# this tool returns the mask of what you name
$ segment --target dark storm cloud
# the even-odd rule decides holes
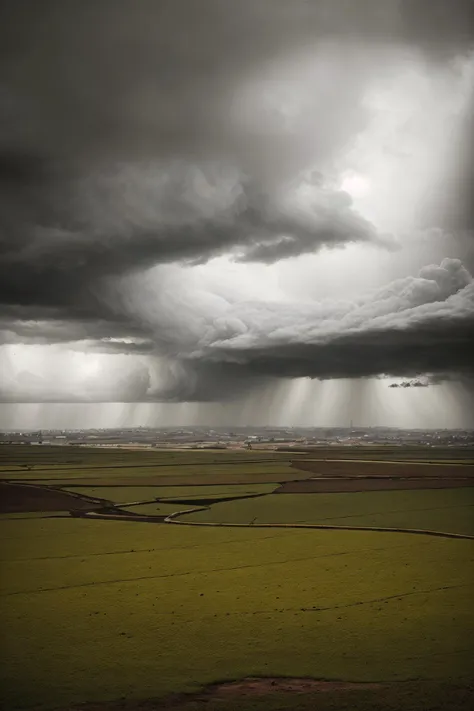
[[[9,232],[7,225],[2,258],[5,274],[0,287],[0,297],[5,304],[33,305],[69,310],[78,317],[99,312],[104,279],[159,263],[178,261],[202,261],[228,250],[238,249],[243,260],[274,261],[286,256],[312,251],[319,246],[343,244],[349,241],[367,241],[386,246],[392,245],[389,239],[379,235],[371,224],[352,210],[349,195],[328,188],[315,186],[313,197],[301,201],[294,186],[285,187],[276,198],[263,193],[250,184],[242,184],[237,176],[217,175],[211,170],[209,175],[197,167],[179,166],[160,174],[160,166],[124,170],[125,188],[117,193],[114,179],[88,180],[77,188],[80,192],[68,216],[72,224],[68,226],[59,210],[50,210],[46,225],[18,225]],[[66,201],[65,190],[61,187],[58,191],[62,210]],[[31,211],[34,198],[27,191],[26,202]],[[3,215],[8,214],[12,204],[8,198]],[[26,244],[18,237],[30,231]],[[20,220],[23,213],[13,204]],[[84,211],[80,216],[79,201]]]
[[[333,0],[239,0],[141,0],[53,0],[4,0],[2,6],[4,90],[1,95],[9,137],[24,145],[41,146],[48,152],[91,158],[108,150],[147,155],[155,147],[172,155],[185,144],[189,148],[216,142],[216,135],[226,130],[219,122],[219,109],[238,80],[287,48],[291,50],[322,39],[334,37],[419,47],[443,60],[473,43],[469,23],[472,2],[468,0],[431,0],[429,13],[425,0],[363,0],[352,2]]]
[[[219,367],[209,391],[225,394],[227,378],[231,383],[244,377],[288,378],[355,378],[385,375],[414,378],[410,385],[420,380],[415,377],[433,375],[444,381],[448,370],[453,378],[464,379],[474,373],[474,280],[458,260],[446,258],[441,265],[431,265],[421,270],[419,276],[400,279],[353,302],[325,302],[301,305],[262,303],[237,304],[202,330],[198,342],[181,355],[183,369],[174,386],[177,396],[186,391],[188,399],[194,399],[208,380],[206,373],[212,374],[212,363]],[[199,376],[204,362],[205,366],[203,384]]]
[[[409,380],[398,383],[393,383],[388,386],[391,388],[412,388],[429,387],[430,382],[423,381],[418,379],[412,379],[414,380]]]
[[[241,258],[270,261],[316,249],[322,244],[378,238],[373,227],[342,204],[325,205],[312,223],[293,210],[280,212],[259,185],[256,190],[236,182],[242,199],[208,215],[195,208],[188,220],[169,222],[154,205],[172,195],[178,213],[191,212],[184,175],[203,160],[227,160],[261,177],[282,171],[294,176],[307,158],[307,146],[283,130],[269,109],[253,108],[252,127],[236,126],[234,112],[240,84],[261,72],[268,62],[304,47],[318,47],[327,40],[421,47],[436,59],[467,49],[471,40],[466,20],[469,3],[432,2],[428,14],[425,2],[307,2],[195,0],[143,1],[78,0],[8,1],[3,3],[1,91],[0,179],[2,183],[2,249],[5,268],[1,299],[6,303],[53,307],[72,316],[81,311],[90,314],[100,307],[89,291],[105,275],[174,259],[203,259],[235,245],[248,245]],[[361,101],[369,65],[356,53],[344,61],[339,50],[335,87],[318,96],[318,122],[312,143],[320,142],[314,155],[323,161],[362,127],[366,119]],[[158,184],[176,158],[186,161],[181,176],[165,180],[164,193],[150,185],[154,173]],[[110,165],[119,165],[114,178],[110,178]],[[336,88],[340,80],[345,81],[344,90]],[[343,53],[354,52],[347,44]]]
[[[309,170],[316,165],[325,176],[337,156],[368,122],[363,96],[373,74],[383,70],[385,52],[400,46],[421,51],[429,62],[446,63],[473,45],[468,22],[472,2],[441,0],[426,0],[339,2],[331,0],[316,2],[267,0],[6,0],[0,7],[0,233],[2,342],[96,342],[94,347],[108,352],[161,353],[164,341],[174,341],[171,326],[165,335],[127,306],[127,295],[120,293],[121,278],[163,262],[197,263],[226,252],[237,260],[270,262],[353,241],[393,244],[352,208],[349,197],[325,178],[317,182]],[[203,398],[221,382],[232,392],[264,376],[332,377],[440,367],[441,361],[459,368],[467,321],[444,297],[445,310],[419,321],[434,346],[430,352],[416,341],[416,329],[391,324],[335,334],[320,344],[307,339],[311,323],[290,315],[303,329],[285,342],[266,333],[238,348],[228,337],[180,355],[184,373],[167,393],[148,387],[140,391],[143,398]],[[290,58],[313,52],[325,68],[322,84],[310,74],[298,85],[300,66]],[[468,223],[466,207],[469,194],[454,188],[448,201],[458,225]],[[294,86],[303,106],[301,121],[279,110]],[[264,317],[277,333],[286,312],[272,313],[270,306]],[[342,319],[336,305],[333,318]],[[453,169],[453,186],[460,173]]]
[[[148,338],[116,337],[89,343],[89,350],[112,356],[105,384],[94,379],[89,388],[85,382],[83,394],[70,395],[71,389],[57,383],[34,387],[35,399],[46,402],[85,399],[99,401],[107,392],[111,401],[130,401],[134,397],[144,402],[214,401],[238,398],[248,390],[254,390],[279,378],[361,378],[381,375],[410,378],[397,387],[414,387],[446,380],[459,380],[471,388],[474,375],[474,280],[457,259],[445,259],[441,264],[424,267],[417,276],[400,279],[353,301],[326,301],[301,304],[270,302],[225,302],[218,313],[210,300],[196,305],[184,303],[182,308],[157,309],[147,322]],[[30,396],[24,382],[14,381],[0,394],[4,401],[29,401]],[[130,361],[125,383],[120,381],[121,370],[113,361],[113,355],[148,357],[147,366],[134,360]],[[70,347],[80,348],[80,342]]]

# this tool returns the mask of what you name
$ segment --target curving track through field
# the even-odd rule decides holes
[[[211,505],[224,501],[218,497],[207,499],[202,498],[179,502],[191,504],[195,502],[201,504],[191,509],[179,510],[167,515],[149,514],[128,511],[126,504],[70,492],[57,487],[37,484],[12,482],[0,482],[0,513],[16,513],[36,511],[65,513],[74,517],[195,526],[243,528],[243,527],[330,530],[347,530],[381,532],[398,532],[449,538],[474,539],[472,535],[444,531],[410,528],[287,522],[283,523],[271,523],[209,522],[184,520],[187,515],[210,509]],[[278,494],[331,493],[446,488],[474,486],[474,467],[464,464],[405,462],[383,462],[374,460],[309,459],[292,462],[295,466],[316,475],[300,481],[282,482],[273,494],[251,494],[226,497],[225,502],[237,499],[247,499]],[[378,469],[385,464],[390,464],[391,474],[360,474],[352,470],[354,464],[378,464]],[[335,464],[335,469],[329,476],[317,475],[317,470]],[[443,467],[451,475],[433,476],[433,466]],[[403,465],[403,473],[395,474],[391,465]],[[152,501],[133,502],[134,505],[159,502],[158,498]],[[410,469],[411,465],[416,466],[415,470]]]

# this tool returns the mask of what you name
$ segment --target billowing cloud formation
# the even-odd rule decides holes
[[[355,302],[290,303],[256,302],[210,293],[204,305],[190,291],[184,299],[166,289],[166,272],[156,271],[161,282],[145,293],[146,274],[158,265],[196,265],[223,254],[240,263],[259,262],[265,264],[355,242],[392,248],[395,242],[364,217],[340,184],[346,154],[370,120],[369,89],[374,94],[403,65],[434,68],[449,77],[460,73],[455,60],[472,48],[468,1],[432,0],[428,14],[425,0],[369,0],[362,2],[261,0],[137,0],[132,4],[124,0],[17,2],[2,2],[2,68],[0,76],[0,216],[1,220],[0,343],[40,346],[65,343],[113,357],[147,358],[121,378],[119,367],[111,369],[112,380],[92,380],[84,374],[51,384],[50,376],[18,369],[2,387],[3,399],[210,399],[233,394],[273,377],[355,377],[384,373],[410,376],[423,372],[464,371],[468,366],[472,281],[459,262],[449,260]],[[467,201],[463,195],[453,223],[464,229]]]
[[[464,378],[472,376],[474,359],[474,280],[458,260],[446,258],[441,264],[424,267],[418,276],[396,280],[385,287],[352,301],[326,301],[302,304],[270,302],[230,302],[220,297],[187,301],[186,293],[182,295],[179,308],[157,309],[142,315],[142,327],[149,335],[140,339],[99,339],[89,344],[90,350],[109,355],[111,366],[108,377],[121,373],[114,364],[115,357],[139,358],[134,372],[131,360],[126,382],[93,380],[93,387],[99,386],[92,399],[100,400],[107,388],[112,399],[128,399],[133,396],[143,401],[213,400],[231,398],[276,378],[355,378],[384,375],[414,378],[420,374],[444,379],[446,371]],[[3,397],[7,399],[23,398],[25,389],[17,377]],[[47,400],[57,398],[49,390],[36,388],[37,397]],[[84,387],[88,393],[89,381],[86,377]],[[408,381],[410,386],[421,380]]]
[[[368,121],[365,91],[374,82],[381,82],[411,51],[415,62],[421,51],[435,63],[467,50],[471,39],[465,27],[469,3],[459,2],[455,13],[447,1],[432,2],[429,18],[421,1],[351,4],[323,0],[317,3],[244,0],[240,2],[205,0],[201,2],[139,0],[132,9],[128,2],[43,2],[40,12],[36,4],[3,2],[5,12],[1,98],[4,116],[0,138],[0,178],[2,190],[2,259],[5,266],[0,301],[7,305],[91,319],[97,312],[103,280],[116,273],[181,259],[203,259],[236,246],[241,259],[269,261],[355,240],[381,240],[374,227],[354,211],[347,196],[336,189],[313,184],[304,198],[293,182],[313,165],[325,174]]]
[[[234,171],[223,171],[210,166],[207,172],[198,166],[178,165],[171,168],[152,165],[144,167],[125,167],[115,176],[85,181],[76,188],[74,209],[66,215],[71,224],[58,227],[21,226],[28,238],[26,245],[20,237],[20,225],[9,232],[10,240],[6,240],[2,259],[5,273],[0,289],[0,297],[4,304],[55,309],[78,317],[97,314],[104,282],[113,277],[160,263],[180,260],[201,261],[227,250],[234,250],[238,259],[270,262],[285,257],[313,251],[322,245],[338,245],[353,241],[368,241],[391,247],[390,239],[379,235],[371,224],[352,210],[350,197],[346,193],[312,183],[310,175],[295,185],[284,185],[274,195],[263,194]],[[19,207],[10,198],[5,211]]]
[[[198,373],[203,363],[219,365],[223,373],[222,382],[216,374],[216,388],[223,388],[226,376],[233,380],[244,372],[251,376],[335,378],[361,377],[379,375],[414,376],[420,374],[445,372],[449,362],[449,370],[462,373],[471,370],[474,359],[474,283],[471,276],[458,260],[445,259],[440,266],[433,265],[422,269],[418,276],[398,280],[353,302],[326,302],[306,304],[252,303],[231,305],[205,327],[193,350],[179,355],[192,374],[195,360]]]

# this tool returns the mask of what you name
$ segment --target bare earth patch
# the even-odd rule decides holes
[[[125,699],[100,703],[84,703],[79,705],[63,706],[60,711],[199,711],[203,709],[210,711],[235,711],[255,709],[263,711],[267,708],[285,710],[313,711],[318,708],[324,711],[334,711],[339,708],[357,711],[380,711],[387,708],[403,711],[468,711],[473,707],[473,688],[471,684],[455,684],[425,681],[391,682],[354,682],[317,680],[306,678],[249,678],[242,680],[211,684],[199,692],[178,694],[158,699],[129,700]]]
[[[90,510],[98,507],[100,500],[91,497],[81,496],[66,492],[33,485],[1,482],[0,487],[0,513],[16,513],[42,511],[47,512],[70,510],[77,511]]]
[[[214,701],[220,706],[218,702],[236,702],[240,699],[262,698],[279,694],[304,694],[352,691],[375,690],[386,688],[388,684],[369,682],[322,681],[308,678],[249,677],[241,680],[211,684],[198,693],[191,693],[177,694],[159,699],[130,700],[122,699],[110,702],[96,703],[88,703],[60,708],[63,711],[193,711],[197,708],[206,707]]]
[[[306,678],[247,678],[242,680],[218,684],[210,689],[210,695],[215,697],[244,696],[265,696],[274,693],[295,693],[326,692],[346,690],[356,690],[380,688],[384,685],[377,683],[363,683],[339,681],[325,681]]]
[[[429,478],[426,476],[418,478],[413,477],[401,478],[390,478],[386,477],[374,478],[365,478],[361,477],[347,478],[338,477],[309,479],[301,481],[285,482],[276,490],[275,494],[306,493],[333,493],[379,491],[401,490],[453,488],[462,488],[474,486],[474,478],[470,477],[458,478]]]
[[[416,477],[441,478],[445,479],[474,477],[474,466],[466,464],[451,464],[435,465],[423,463],[404,462],[364,461],[321,460],[299,459],[292,462],[293,468],[312,473],[316,476],[329,477],[366,477],[370,476],[396,478]]]

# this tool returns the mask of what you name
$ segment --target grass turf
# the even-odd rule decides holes
[[[448,680],[469,678],[474,644],[472,630],[472,542],[377,533],[241,529],[214,529],[77,519],[3,520],[2,605],[3,657],[1,686],[6,708],[34,705],[57,706],[90,700],[159,696],[178,691],[192,691],[211,681],[257,675],[311,676],[319,678],[362,680],[396,680],[414,678]]]
[[[164,486],[148,487],[118,486],[114,487],[110,486],[94,487],[81,486],[63,487],[67,491],[105,499],[118,503],[151,500],[157,498],[200,498],[224,496],[236,496],[260,493],[271,493],[279,484],[266,484],[199,486],[168,487]]]
[[[221,485],[268,483],[305,479],[312,475],[308,472],[296,470],[287,464],[263,462],[228,465],[195,467],[191,466],[173,467],[144,467],[113,469],[80,469],[68,471],[53,468],[40,477],[38,472],[29,472],[27,476],[10,474],[4,478],[14,481],[23,481],[65,487],[73,487],[79,484],[94,486],[167,486]]]
[[[196,689],[211,681],[254,675],[290,675],[363,680],[427,678],[426,686],[397,685],[384,700],[368,691],[355,698],[342,692],[316,698],[319,709],[469,709],[462,692],[445,681],[469,679],[472,653],[472,543],[397,534],[245,529],[214,529],[63,518],[39,518],[43,514],[0,516],[2,570],[3,698],[7,709],[35,705],[69,707],[70,703],[121,697],[140,698]],[[288,467],[288,454],[269,462],[270,452],[159,452],[50,447],[14,447],[16,460],[11,462],[12,448],[1,446],[0,477],[17,478],[4,470],[17,466],[19,479],[47,476],[51,484],[106,483],[114,487],[78,488],[74,490],[121,502],[154,498],[157,484],[187,484],[158,488],[159,496],[188,498],[272,491],[275,481],[308,476]],[[314,708],[314,696],[280,694],[260,699],[209,700],[208,710]],[[286,498],[293,502],[292,518],[297,498],[313,501],[313,495],[279,495],[257,500],[225,503],[224,507],[246,506]],[[212,508],[213,515],[222,510],[219,503]],[[187,506],[165,503],[174,510]],[[227,484],[240,479],[242,487]]]
[[[350,493],[286,494],[270,495],[258,498],[225,502],[212,505],[209,509],[191,514],[182,521],[229,523],[320,523],[325,524],[437,530],[449,533],[474,535],[474,490],[470,487],[457,489],[360,492]]]
[[[105,448],[68,446],[48,446],[4,445],[0,446],[0,470],[16,469],[28,471],[29,466],[33,471],[53,467],[72,469],[91,467],[111,467],[116,466],[122,468],[138,466],[173,466],[232,463],[237,462],[288,461],[291,455],[287,453],[279,453],[268,451],[224,450],[187,450],[175,451],[152,449],[134,450],[116,447]]]

